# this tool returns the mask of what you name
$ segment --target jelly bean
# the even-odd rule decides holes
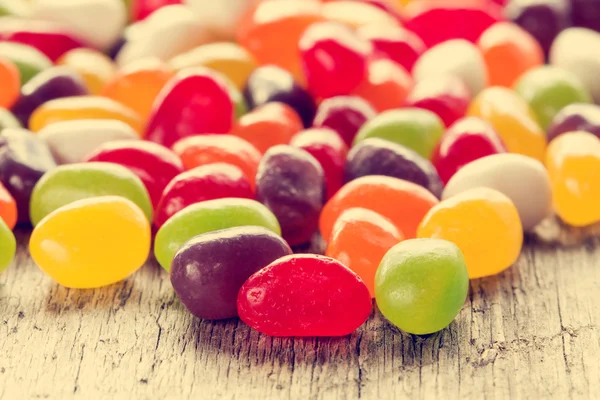
[[[529,71],[523,74],[515,84],[515,91],[529,104],[542,128],[546,130],[554,117],[561,109],[570,104],[575,103],[586,103],[591,102],[591,97],[588,91],[577,77],[567,71],[551,66],[544,66]]]
[[[328,241],[325,255],[336,259],[359,275],[369,290],[371,297],[375,297],[374,286],[374,279],[377,268],[381,260],[387,251],[403,239],[403,235],[388,219],[373,211],[362,208],[349,208],[342,213],[334,224],[331,236]]]
[[[524,72],[544,64],[544,55],[543,50],[540,45],[531,34],[515,24],[508,22],[499,22],[489,27],[480,37],[477,44],[483,55],[487,67],[488,75],[488,84],[491,86],[500,86],[511,87],[514,83]]]
[[[197,167],[177,175],[165,188],[158,205],[154,221],[156,226],[160,227],[173,215],[189,205],[203,201],[226,198],[241,198],[254,199],[254,193],[246,176],[240,168],[229,164],[221,163],[215,163]]]
[[[471,96],[468,88],[462,80],[453,75],[439,75],[426,78],[416,84],[406,100],[407,106],[412,107],[422,108],[433,112],[441,118],[446,127],[452,125],[455,121],[464,116],[471,100]]]
[[[154,252],[157,260],[164,269],[170,271],[172,260],[179,248],[187,241],[198,235],[223,229],[244,226],[259,226],[264,227],[279,235],[281,231],[277,219],[270,210],[257,201],[246,199],[233,198],[225,199],[210,200],[188,206],[168,220],[157,232],[155,240]]]
[[[301,118],[305,127],[309,127],[313,120],[316,110],[316,105],[311,95],[307,92],[297,83],[289,72],[275,66],[264,66],[256,69],[249,77],[244,91],[244,95],[250,108],[255,108],[260,106],[269,102],[278,102],[285,103],[296,111]]]
[[[432,163],[436,168],[443,182],[447,183],[456,172],[473,161],[492,154],[504,153],[507,151],[503,142],[490,124],[480,118],[474,117],[466,117],[457,121],[445,132],[433,153],[432,158]]]
[[[68,29],[94,47],[104,50],[108,49],[118,40],[127,21],[127,12],[125,6],[121,0],[87,0],[83,2],[74,2],[70,0],[37,0],[33,10],[32,17],[48,21],[53,21]]]
[[[138,139],[137,133],[128,125],[123,122],[116,120],[73,120],[69,121],[58,122],[47,126],[38,132],[38,136],[47,143],[57,164],[68,164],[81,162],[89,153],[104,143],[116,140]]]
[[[325,3],[322,8],[322,14],[327,20],[339,22],[354,28],[371,25],[385,26],[387,25],[394,26],[398,26],[398,20],[382,9],[372,4],[363,1],[345,0],[337,0],[339,1]]]
[[[599,22],[594,14],[597,9],[598,4],[597,0],[570,0],[571,12],[571,18],[574,26],[587,28],[595,31],[600,32],[600,26]]]
[[[539,160],[543,159],[545,153],[546,139],[544,132],[539,126],[535,115],[527,103],[519,96],[509,89],[501,87],[490,87],[481,92],[473,101],[470,106],[467,115],[481,118],[488,122],[499,135],[509,151],[515,153],[523,154]]]
[[[443,43],[433,47],[424,53],[414,65],[413,72],[416,81],[421,81],[437,75],[447,74],[454,75],[462,80],[467,86],[473,97],[486,87],[488,81],[486,64],[480,50],[473,44],[464,40],[458,39],[454,39]]]
[[[139,269],[145,262],[149,254],[151,243],[150,225],[141,209],[128,199],[116,196],[105,196],[79,200],[57,209],[41,221],[33,230],[29,245],[31,256],[40,269],[61,285],[70,288],[85,289],[102,287],[121,281]]]
[[[195,13],[200,22],[218,37],[225,39],[234,39],[237,27],[242,19],[247,13],[253,4],[257,3],[253,0],[221,0],[217,2],[210,0],[183,0],[184,4],[188,5]]]
[[[173,5],[181,4],[183,0],[132,0],[131,9],[131,15],[133,20],[136,21],[144,20],[154,12],[159,9],[166,6]]]
[[[7,226],[9,230],[12,230],[15,226],[17,222],[18,213],[16,201],[4,186],[4,185],[0,183],[0,217]]]
[[[376,111],[372,108],[370,104],[360,97],[354,96],[337,96],[325,100],[320,103],[312,125],[318,128],[329,128],[335,131],[343,140],[350,147],[354,139],[359,130],[365,122],[376,116]]]
[[[201,133],[226,133],[230,131],[234,117],[234,109],[226,81],[217,73],[201,66],[184,70],[177,73],[166,85],[161,91],[154,103],[145,136],[149,140],[170,147],[181,138]]]
[[[33,47],[19,43],[7,42],[0,42],[0,57],[4,58],[14,63],[19,70],[22,86],[41,71],[52,66],[52,61],[38,50]]]
[[[600,197],[600,187],[598,175],[600,168],[600,140],[591,133],[579,131],[562,134],[550,143],[546,156],[545,164],[549,174],[554,198],[554,208],[559,217],[568,224],[574,226],[584,226],[600,221],[600,215],[598,204]]]
[[[5,109],[0,107],[0,133],[3,129],[10,128],[21,128],[22,126],[18,120],[14,116],[11,112]]]
[[[9,108],[12,106],[19,96],[20,88],[20,74],[18,68],[10,61],[0,57],[0,80],[3,86],[0,92],[0,107],[5,108]]]
[[[13,233],[3,220],[0,219],[0,272],[1,272],[10,266],[15,256],[17,246],[15,237]]]
[[[327,128],[312,128],[299,133],[293,137],[290,145],[304,150],[314,157],[322,167],[324,174],[326,186],[326,200],[334,195],[343,184],[343,174],[344,166],[348,149],[346,145],[336,132]]]
[[[31,132],[24,129],[3,129],[0,135],[0,180],[14,198],[17,204],[19,222],[28,222],[30,198],[34,187],[38,180],[48,171],[57,166],[45,142]]]
[[[132,110],[113,100],[104,97],[94,96],[77,96],[56,99],[48,101],[36,109],[31,116],[29,120],[29,127],[32,131],[36,132],[51,124],[63,121],[87,119],[112,119],[121,121],[129,125],[139,134],[142,130],[142,122],[140,116]]]
[[[82,77],[89,92],[95,95],[99,94],[104,86],[113,76],[116,72],[116,67],[110,58],[99,52],[91,49],[79,48],[70,51],[62,55],[56,62],[57,65],[61,65],[69,67],[75,70]]]
[[[301,119],[293,109],[284,103],[275,102],[271,102],[263,105],[242,116],[232,130],[232,134],[247,141],[257,148],[261,152],[265,152],[270,148],[276,145],[289,143],[293,136],[303,128]]]
[[[13,114],[19,119],[23,126],[27,126],[32,113],[41,105],[51,100],[64,97],[88,95],[88,91],[82,78],[72,69],[68,67],[52,67],[41,72],[23,86],[21,90],[21,94],[19,98],[12,108]]]
[[[292,254],[288,244],[279,236],[264,227],[235,227],[197,236],[184,244],[174,257],[170,275],[173,287],[177,295],[187,309],[198,318],[213,320],[237,317],[237,297],[240,288],[249,277],[279,258]]]
[[[144,121],[147,121],[151,113],[154,102],[161,91],[174,74],[165,63],[158,59],[154,58],[135,61],[120,69],[103,87],[101,91],[101,95],[112,99],[127,106],[138,113]]]
[[[257,64],[253,56],[244,48],[234,43],[224,42],[203,45],[173,58],[169,63],[175,70],[179,70],[191,67],[203,66],[218,71],[230,79],[238,89],[243,89],[251,73],[257,68]]]
[[[424,187],[437,197],[441,197],[443,185],[435,168],[429,161],[407,147],[379,138],[371,138],[358,143],[349,153],[346,161],[344,173],[346,182],[363,176],[376,175],[390,176],[412,182]]]
[[[413,80],[408,72],[399,64],[393,61],[386,59],[375,59],[368,62],[367,76],[352,93],[366,100],[379,112],[402,107],[405,103],[405,100],[413,85]]]
[[[376,54],[382,55],[403,66],[407,71],[411,71],[415,62],[426,51],[426,47],[422,40],[417,35],[410,31],[398,26],[388,25],[368,25],[361,28],[357,31],[358,35],[370,41],[374,49]]]
[[[571,104],[565,107],[555,115],[547,131],[548,141],[552,140],[563,133],[579,130],[589,132],[600,138],[600,106],[593,104],[588,104],[583,103],[579,104]]]
[[[408,238],[415,238],[417,227],[424,216],[434,205],[438,204],[438,199],[428,190],[417,184],[393,177],[371,175],[356,179],[343,186],[326,204],[322,211],[319,224],[320,232],[324,238],[330,237],[334,223],[345,209],[355,207],[367,208],[378,213],[387,218]]]
[[[374,6],[384,11],[388,14],[395,19],[396,23],[402,24],[404,22],[404,18],[402,13],[403,9],[400,5],[395,2],[386,0],[361,0],[361,2]],[[374,24],[368,22],[366,26]]]
[[[400,110],[392,110],[384,112],[363,125],[354,141],[355,145],[364,140],[372,137],[385,139],[405,146],[413,150],[428,160],[444,131],[443,123],[435,114],[430,111],[416,108],[408,108]]]
[[[425,238],[444,239],[455,243],[463,253],[468,271],[471,279],[498,274],[512,265],[517,259],[521,251],[523,239],[523,232],[518,212],[515,206],[509,198],[496,190],[484,187],[467,190],[441,202],[429,210],[419,226],[417,234],[418,238]]]
[[[422,335],[434,333],[447,327],[459,313],[467,297],[469,286],[469,280],[464,256],[456,245],[445,240],[427,239],[413,239],[396,244],[383,258],[375,276],[375,289],[378,308],[387,320],[407,333]]]
[[[596,72],[600,66],[600,56],[595,55],[600,51],[600,33],[582,28],[568,28],[560,33],[552,44],[549,57],[551,64],[557,67],[567,71],[577,77],[588,90],[596,102],[600,102],[600,84],[596,78]]]
[[[464,39],[474,43],[488,27],[502,19],[502,13],[501,8],[490,2],[475,0],[447,0],[443,2],[436,0],[420,0],[413,2],[406,7],[405,14],[407,19],[405,27],[418,35],[425,43],[429,47],[454,39]],[[447,21],[453,21],[450,25]]]
[[[291,255],[279,259],[250,277],[242,286],[238,294],[237,307],[241,320],[257,331],[270,336],[342,336],[350,334],[366,321],[372,311],[372,301],[367,288],[359,276],[334,259],[316,255]]]
[[[299,47],[301,54],[303,71],[306,78],[308,89],[316,98],[327,98],[340,95],[346,95],[356,88],[364,78],[367,72],[367,58],[372,51],[372,45],[367,40],[360,37],[348,27],[340,23],[328,22],[311,24],[300,38]]]
[[[531,230],[552,212],[552,192],[547,172],[542,163],[529,157],[518,154],[505,154],[492,155],[478,159],[466,165],[451,178],[443,193],[443,199],[447,199],[470,189],[480,187],[486,187],[497,190],[505,195],[514,203],[520,216],[522,226],[525,231]]]
[[[506,7],[504,12],[508,20],[514,22],[532,35],[541,46],[545,53],[547,54],[556,36],[564,29],[570,25],[570,5],[568,0],[538,0],[534,2],[527,0],[511,0]]]
[[[45,217],[57,209],[78,200],[101,196],[120,196],[128,199],[135,203],[144,213],[149,221],[152,221],[152,208],[148,193],[140,179],[128,169],[120,165],[102,162],[82,163],[58,166],[47,173],[36,183],[31,195],[30,210],[31,222],[35,226]]]
[[[309,242],[312,236],[317,230],[320,212],[325,198],[325,179],[323,170],[319,163],[306,151],[285,145],[279,145],[273,147],[265,153],[258,168],[256,179],[256,198],[274,213],[281,226],[283,238],[292,246],[303,244]]]
[[[290,0],[285,2],[269,1],[259,2],[239,26],[236,35],[239,44],[250,51],[260,65],[274,65],[289,71],[296,78],[301,77],[300,56],[297,43],[308,26],[315,22],[322,21],[321,4],[315,1],[295,0]]]
[[[177,175],[183,172],[183,166],[181,160],[172,152],[168,149],[158,144],[146,141],[130,140],[118,140],[120,141],[107,142],[101,145],[85,157],[84,161],[97,162],[108,162],[122,165],[130,170],[141,179],[149,194],[154,207],[157,206],[164,189],[171,180]]]

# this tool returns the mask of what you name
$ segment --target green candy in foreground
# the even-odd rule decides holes
[[[132,172],[123,166],[111,163],[97,162],[88,162],[60,166],[46,173],[37,183],[33,190],[30,205],[30,215],[31,221],[34,226],[54,210],[78,200],[101,196],[120,196],[130,200],[140,207],[150,222],[152,222],[153,208],[147,191],[141,180]]]
[[[262,204],[253,200],[237,198],[228,198],[200,202],[189,206],[172,216],[159,230],[156,235],[154,250],[156,258],[160,264],[165,270],[170,271],[171,263],[176,253],[185,242],[198,235],[223,229],[244,226],[262,226],[281,236],[281,230],[277,219],[273,213]]]
[[[16,251],[16,241],[15,237],[13,233],[8,227],[4,221],[0,217],[0,272],[6,269],[12,262],[14,258]]]
[[[437,332],[449,325],[460,311],[467,297],[469,282],[468,273],[463,255],[456,245],[448,241],[436,239],[413,239],[401,242],[388,251],[380,263],[375,278],[375,291],[378,308],[391,323],[407,333],[422,335]]]
[[[34,47],[23,44],[10,42],[2,42],[0,45],[0,56],[14,63],[19,70],[21,78],[21,87],[40,72],[52,66],[52,61],[46,56]]]

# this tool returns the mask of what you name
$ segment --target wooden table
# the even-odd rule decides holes
[[[0,276],[0,399],[34,398],[135,399],[335,399],[358,398],[380,399],[405,398],[417,399],[490,398],[598,398],[600,394],[600,256],[599,226],[577,231],[548,220],[537,233],[528,237],[520,259],[512,268],[496,277],[472,281],[468,298],[458,317],[447,329],[425,338],[407,335],[391,327],[377,311],[356,333],[344,338],[270,338],[253,331],[237,320],[213,322],[194,319],[175,298],[167,275],[152,261],[127,281],[99,290],[67,290],[50,281],[32,262],[26,250],[27,232],[18,232],[20,246],[15,264]]]

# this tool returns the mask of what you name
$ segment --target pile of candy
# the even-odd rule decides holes
[[[0,270],[11,264],[16,245],[12,230],[18,222],[33,225],[29,246],[34,261],[48,276],[68,288],[97,288],[123,280],[145,264],[151,249],[187,310],[203,319],[241,318],[249,326],[270,336],[345,336],[360,326],[372,314],[373,298],[388,321],[411,334],[429,334],[445,328],[461,311],[471,279],[499,274],[518,260],[524,236],[554,211],[565,223],[580,227],[600,220],[600,107],[592,102],[600,100],[600,20],[585,12],[588,2],[575,1],[401,0],[226,0],[132,0],[129,6],[121,0],[0,0],[0,45]],[[322,239],[327,243],[324,255],[294,254],[293,250]]]

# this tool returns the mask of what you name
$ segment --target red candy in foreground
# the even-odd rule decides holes
[[[359,276],[339,262],[329,257],[313,255],[292,255],[278,259],[249,278],[243,285],[238,293],[237,306],[240,319],[258,332],[273,336],[342,336],[350,334],[366,321],[372,310],[371,296],[365,284]]]

